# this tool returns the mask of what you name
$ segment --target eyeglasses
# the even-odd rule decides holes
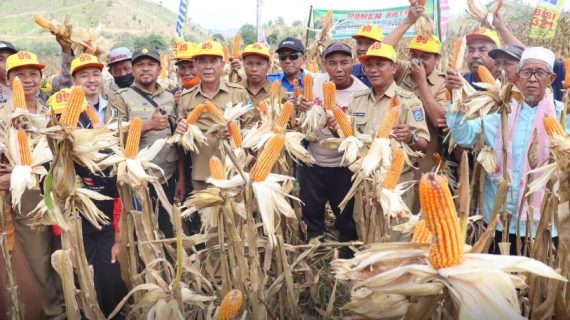
[[[546,71],[541,69],[535,70],[524,69],[519,72],[519,76],[522,78],[526,79],[530,79],[534,74],[537,80],[543,80],[547,78],[547,77],[550,73]]]
[[[298,59],[302,55],[299,53],[293,53],[288,55],[286,54],[279,54],[279,59],[282,61],[284,61],[288,59],[288,58],[292,61],[294,61]]]

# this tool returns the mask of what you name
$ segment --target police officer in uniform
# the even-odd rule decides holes
[[[405,90],[397,85],[394,80],[397,69],[397,55],[393,47],[387,44],[382,44],[377,42],[371,46],[367,53],[359,59],[363,64],[366,75],[372,84],[372,88],[355,94],[349,107],[349,112],[358,131],[372,135],[377,131],[389,107],[391,98],[398,94],[401,101],[399,123],[392,130],[393,137],[401,143],[409,146],[412,150],[425,152],[430,139],[429,131],[427,127],[425,113],[421,102],[412,92]],[[402,198],[411,209],[413,203],[414,193],[410,188]],[[399,181],[412,181],[414,174],[408,166],[403,173]]]
[[[135,51],[132,58],[134,82],[131,87],[120,89],[110,100],[111,108],[107,108],[107,119],[112,109],[115,109],[122,121],[128,121],[135,117],[139,117],[143,120],[142,133],[140,144],[140,149],[152,145],[156,140],[171,137],[175,128],[175,120],[178,114],[173,95],[156,82],[161,70],[159,53],[154,49],[143,48]],[[163,174],[159,172],[154,172],[155,176],[160,177],[162,186],[167,197],[171,204],[175,199],[183,200],[185,196],[184,166],[178,162],[178,149],[167,144],[152,162],[163,169]],[[172,225],[168,213],[163,207],[159,205],[159,215],[158,220],[159,226],[166,238],[172,238],[174,234]],[[158,201],[156,192],[151,185],[150,191],[153,204]]]
[[[186,118],[188,114],[198,105],[208,100],[212,102],[216,107],[223,111],[227,103],[236,104],[242,102],[246,102],[250,99],[247,91],[241,86],[237,84],[227,82],[221,78],[224,67],[224,57],[223,48],[220,43],[213,41],[206,41],[201,43],[194,57],[197,69],[197,73],[200,78],[200,84],[184,92],[181,96],[179,104],[181,119],[176,130],[179,133],[183,133],[187,130]],[[210,132],[206,134],[208,140],[206,145],[199,145],[199,152],[194,152],[190,153],[192,164],[192,185],[194,190],[204,190],[207,186],[205,180],[210,176],[209,163],[210,158],[214,155],[221,157],[219,150],[220,144],[220,132]],[[204,132],[211,128],[216,124],[208,113],[204,113],[197,121],[198,127]]]

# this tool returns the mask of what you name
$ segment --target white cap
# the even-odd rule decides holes
[[[530,59],[535,59],[543,61],[548,65],[548,71],[553,72],[553,67],[555,60],[555,54],[550,50],[546,48],[542,47],[529,47],[524,50],[521,57],[519,64],[519,69],[522,69],[523,64],[525,60]]]
[[[127,60],[131,60],[132,58],[132,53],[128,48],[124,47],[113,48],[112,50],[109,58],[108,65],[122,61]]]

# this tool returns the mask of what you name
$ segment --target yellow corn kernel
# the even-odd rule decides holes
[[[228,130],[232,139],[233,142],[236,148],[240,148],[242,143],[242,137],[240,128],[238,124],[234,121],[230,121],[228,124]]]
[[[383,181],[383,187],[390,190],[394,190],[399,182],[400,178],[405,162],[405,154],[403,149],[397,148],[393,155],[391,164],[389,170],[386,174]]]
[[[564,83],[564,88],[569,89],[570,87],[570,72],[567,70],[570,70],[570,58],[566,58],[568,59],[565,59],[565,71],[566,69]]]
[[[549,116],[545,116],[543,122],[544,127],[547,133],[550,137],[554,137],[552,136],[557,135],[564,137],[568,135],[567,134],[564,129],[560,123],[555,117]]]
[[[279,115],[276,120],[273,130],[276,133],[282,133],[286,131],[287,125],[294,111],[294,106],[292,102],[288,101],[283,105],[283,106],[281,111]]]
[[[266,102],[265,101],[261,101],[258,105],[258,108],[261,113],[265,114],[267,112],[268,108],[268,106]]]
[[[243,301],[243,295],[240,290],[234,289],[227,293],[221,303],[218,318],[218,320],[230,320],[235,318],[238,314],[241,308]]]
[[[334,82],[330,81],[323,83],[323,91],[324,105],[327,110],[332,110],[333,108],[336,104],[336,86]]]
[[[225,64],[229,64],[230,62],[230,57],[229,48],[226,46],[223,47],[224,55],[224,60]]]
[[[309,74],[307,73],[304,78],[304,92],[303,94],[306,99],[306,100],[310,101],[314,100],[313,89],[313,77]]]
[[[446,179],[433,173],[428,173],[423,175],[420,181],[419,187],[421,208],[424,215],[427,227],[435,237],[435,242],[431,245],[429,253],[429,260],[432,266],[436,269],[444,268],[461,263],[463,259],[464,244],[462,242],[461,229],[459,223],[455,206]]]
[[[85,111],[92,125],[98,124],[100,122],[97,114],[93,107],[89,106],[90,107],[87,107]]]
[[[212,117],[219,119],[224,119],[224,114],[210,101],[206,101],[205,103],[205,107],[206,111],[212,115]]]
[[[241,43],[242,38],[240,33],[237,33],[234,38],[233,42],[232,51],[232,57],[235,58],[239,59],[241,55],[240,53],[240,49]]]
[[[411,242],[416,243],[430,243],[432,238],[432,234],[431,233],[428,229],[426,225],[426,221],[424,220],[420,220],[415,226],[413,231],[413,235],[411,241]]]
[[[392,107],[394,108],[390,108],[384,118],[376,135],[377,138],[388,138],[390,133],[391,132],[393,127],[398,123],[400,108],[396,107]]]
[[[213,179],[220,180],[226,179],[225,178],[225,172],[224,167],[220,159],[215,156],[212,156],[209,161],[210,175]]]
[[[270,139],[266,144],[264,148],[260,154],[256,163],[252,169],[250,175],[254,182],[260,182],[265,180],[269,174],[275,163],[278,159],[285,145],[285,137],[281,134],[277,134]]]
[[[299,86],[299,81],[298,79],[294,79],[293,84],[294,92],[294,96],[296,100],[302,94],[301,89]]]
[[[186,118],[188,124],[195,124],[200,117],[203,113],[206,108],[206,105],[204,104],[199,104],[188,114],[187,119]]]
[[[85,94],[84,89],[80,86],[74,86],[71,90],[70,96],[66,103],[65,109],[63,111],[61,115],[60,122],[59,120],[60,125],[75,128],[78,123],[80,115],[84,106],[85,98]]]
[[[124,157],[133,159],[138,153],[139,149],[139,145],[142,131],[142,121],[140,117],[136,117],[131,120],[129,127],[126,144],[125,143],[125,148]]]
[[[17,109],[27,109],[26,101],[25,98],[25,94],[22,82],[21,81],[17,75],[12,82],[12,101],[14,110]]]
[[[332,111],[335,119],[338,125],[343,133],[344,137],[353,136],[353,129],[348,119],[340,107],[334,107]]]
[[[43,28],[45,29],[49,29],[51,27],[51,23],[47,20],[39,16],[36,16],[34,19],[36,24],[37,24]]]
[[[26,131],[22,129],[19,129],[17,133],[18,142],[19,146],[20,161],[20,165],[25,166],[31,166],[32,162],[31,150],[30,150],[28,137]]]
[[[494,84],[496,83],[494,78],[491,73],[485,66],[481,65],[480,65],[477,70],[477,72],[478,76],[481,81],[482,82],[490,84]]]
[[[459,56],[462,43],[463,39],[461,38],[455,40],[454,45],[453,53],[451,61],[451,69],[458,70],[460,70],[462,66],[459,65],[458,66],[460,57]]]
[[[279,80],[275,80],[272,84],[271,87],[271,91],[273,99],[280,99],[281,82]]]

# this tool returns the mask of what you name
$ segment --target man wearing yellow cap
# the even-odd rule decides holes
[[[430,139],[425,113],[421,102],[413,93],[398,86],[394,80],[397,69],[397,55],[392,45],[377,43],[371,46],[366,55],[360,57],[359,59],[363,64],[366,75],[372,84],[372,88],[355,94],[349,107],[349,112],[358,131],[373,135],[378,129],[389,107],[391,98],[397,95],[401,101],[399,123],[392,129],[392,135],[400,144],[409,146],[413,150],[425,152]],[[400,181],[412,181],[414,173],[408,166],[401,177]],[[404,200],[409,207],[413,204],[414,194],[413,190],[408,190],[404,196]]]
[[[185,90],[191,89],[199,83],[200,79],[196,72],[196,68],[194,62],[194,56],[198,48],[197,44],[189,42],[182,42],[177,45],[177,49],[175,53],[175,60],[176,72],[180,82],[180,87],[176,88],[174,95],[176,103],[178,104],[181,93]]]
[[[95,56],[88,54],[81,54],[72,60],[71,65],[72,84],[78,86],[83,86],[86,99],[90,107],[94,108],[98,116],[100,122],[103,123],[108,119],[105,119],[107,105],[107,101],[101,96],[102,78],[102,71],[104,64],[100,63]]]
[[[179,102],[182,120],[180,120],[176,129],[177,133],[185,133],[187,128],[186,119],[187,115],[199,104],[203,103],[207,100],[211,101],[216,107],[223,111],[228,103],[236,104],[242,102],[246,103],[249,99],[247,92],[242,86],[224,81],[221,77],[224,69],[224,57],[223,48],[220,43],[213,41],[206,41],[201,43],[194,57],[196,65],[197,73],[201,80],[199,84],[190,90],[183,92]],[[215,123],[209,113],[204,113],[197,122],[198,127],[205,133],[208,140],[206,145],[199,146],[199,152],[193,152],[190,154],[192,162],[192,185],[194,190],[201,190],[205,189],[207,185],[205,181],[210,175],[209,164],[210,158],[214,155],[221,157],[219,154],[219,136],[218,132],[207,132],[210,128],[214,127]]]
[[[28,215],[42,199],[39,189],[33,190],[25,190],[22,198],[20,207],[14,207],[13,211],[17,240],[21,243],[30,266],[39,286],[39,290],[44,302],[44,312],[48,318],[60,319],[65,317],[65,307],[62,288],[60,279],[51,266],[50,261],[51,255],[56,248],[56,239],[47,226],[33,231],[30,226],[33,222],[33,217]],[[39,62],[36,55],[27,51],[20,51],[9,56],[6,61],[6,71],[7,79],[10,84],[17,77],[22,81],[27,109],[30,113],[41,116],[46,110],[42,104],[37,99],[41,84],[42,70],[46,67]],[[0,108],[0,119],[4,122],[12,111],[12,98]],[[0,180],[9,182],[10,173],[2,172]],[[14,123],[17,126],[23,125]]]

